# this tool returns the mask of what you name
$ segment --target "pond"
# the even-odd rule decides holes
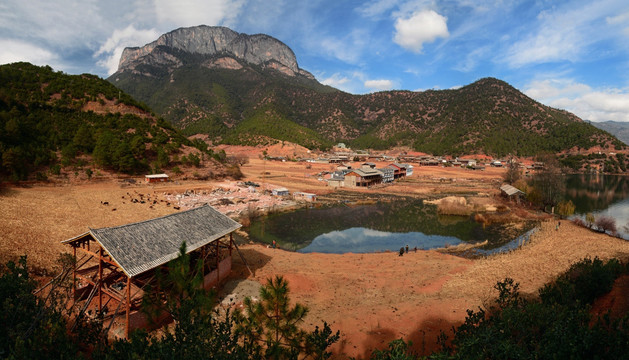
[[[489,241],[482,249],[485,252],[504,250],[514,244],[514,239],[534,227],[533,222],[515,231],[512,226],[498,224],[485,226],[474,221],[473,217],[443,216],[437,214],[435,205],[424,204],[421,199],[406,198],[392,201],[381,201],[366,205],[342,205],[301,209],[293,212],[276,214],[258,219],[251,224],[249,231],[253,240],[270,244],[274,239],[281,248],[302,252],[343,253],[349,252],[358,253],[385,251],[397,251],[408,244],[410,249],[430,249],[465,243],[474,244]]]
[[[608,216],[615,219],[619,234],[622,238],[629,239],[629,233],[626,228],[629,217],[629,177],[618,175],[612,175],[586,174],[582,175],[570,175],[566,177],[566,200],[571,200],[575,205],[575,215],[584,218],[587,213],[592,213],[595,217],[604,216]]]

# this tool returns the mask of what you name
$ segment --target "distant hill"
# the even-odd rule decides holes
[[[609,134],[586,123],[571,113],[551,108],[533,100],[503,81],[489,77],[455,90],[431,90],[422,92],[389,91],[363,95],[352,95],[320,84],[307,72],[299,68],[293,52],[283,43],[266,35],[252,35],[240,34],[226,28],[201,26],[176,30],[141,48],[126,49],[123,54],[118,71],[107,80],[150,106],[162,116],[187,134],[206,133],[216,142],[250,145],[286,140],[311,148],[326,148],[337,142],[344,142],[355,148],[383,149],[403,145],[428,153],[453,155],[479,153],[501,156],[508,154],[529,155],[545,152],[583,151],[589,149],[624,149],[625,145]]]
[[[629,144],[629,122],[604,121],[606,122],[589,122],[590,124],[611,134],[615,136],[625,144]]]
[[[59,175],[62,168],[71,168],[91,175],[93,167],[97,167],[123,173],[133,173],[148,172],[158,167],[170,165],[170,155],[175,154],[185,146],[195,145],[169,123],[151,114],[147,106],[138,102],[106,81],[94,75],[68,75],[54,71],[49,67],[40,67],[27,63],[16,63],[0,66],[0,179],[24,180],[34,173],[40,181],[50,175]],[[204,144],[197,144],[201,148],[208,147]]]

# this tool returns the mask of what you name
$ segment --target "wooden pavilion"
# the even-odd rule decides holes
[[[209,206],[205,206],[145,221],[114,227],[91,229],[87,232],[62,242],[72,246],[75,262],[73,273],[74,295],[75,301],[85,301],[81,309],[81,313],[85,312],[95,297],[97,301],[95,310],[104,315],[105,325],[110,317],[109,329],[112,325],[117,314],[125,312],[125,337],[128,338],[130,329],[148,326],[148,321],[140,310],[140,306],[146,285],[155,280],[153,270],[159,267],[164,267],[169,261],[178,257],[181,245],[185,241],[187,253],[191,253],[193,259],[202,259],[204,264],[204,288],[212,288],[231,273],[233,240],[232,233],[242,226],[238,223]],[[77,250],[84,254],[77,260]]]
[[[507,184],[503,184],[500,188],[501,192],[510,200],[515,199],[518,204],[520,203],[520,198],[526,195],[525,193],[511,185]]]

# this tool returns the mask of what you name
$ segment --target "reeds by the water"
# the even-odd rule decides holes
[[[467,216],[472,215],[472,210],[466,203],[455,201],[449,201],[445,200],[440,202],[437,206],[437,213],[441,215]]]

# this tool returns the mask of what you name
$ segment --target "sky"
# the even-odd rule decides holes
[[[120,55],[125,47],[142,46],[177,28],[201,25],[224,26],[245,34],[268,34],[287,44],[294,52],[300,67],[312,73],[318,81],[353,94],[363,94],[387,90],[455,89],[485,77],[494,77],[505,81],[541,103],[572,112],[583,119],[594,121],[629,121],[629,1],[625,0],[431,0],[178,0],[1,0],[0,5],[0,64],[25,61],[38,65],[50,65],[53,69],[70,74],[92,73],[105,78],[116,71]]]

